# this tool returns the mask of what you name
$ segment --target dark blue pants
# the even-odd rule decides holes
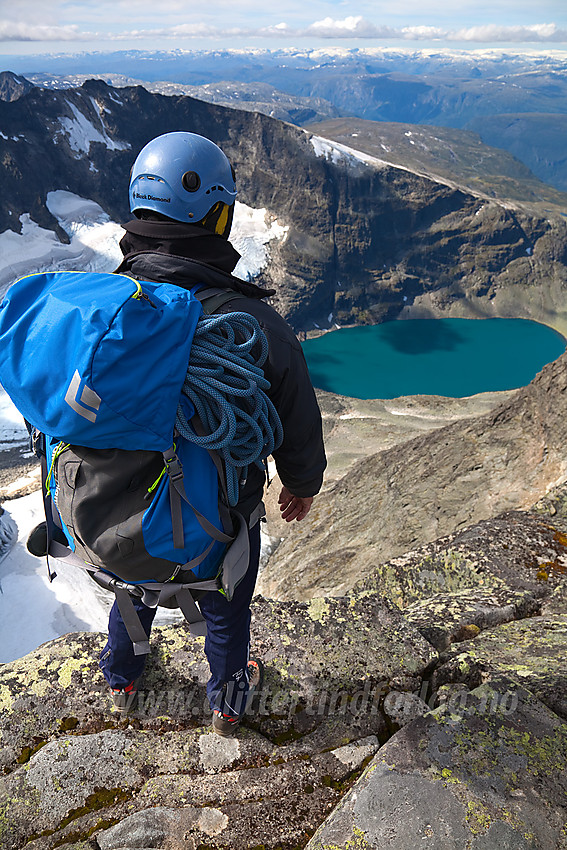
[[[260,551],[260,522],[249,530],[250,546],[250,559],[247,573],[236,589],[230,603],[220,592],[207,592],[198,603],[207,624],[207,636],[205,642],[205,652],[212,675],[207,684],[207,693],[211,708],[218,708],[228,714],[235,715],[241,714],[244,709],[248,687],[247,665],[249,653],[250,633],[250,605],[257,577]],[[108,641],[101,654],[99,664],[105,678],[111,688],[123,688],[142,675],[145,664],[146,656],[136,656],[115,600],[110,612]],[[148,637],[157,610],[147,607],[139,598],[131,597]]]

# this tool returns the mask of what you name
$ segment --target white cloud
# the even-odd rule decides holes
[[[79,31],[78,27],[74,25],[68,26],[56,26],[31,24],[21,21],[0,21],[0,41],[20,41],[24,42],[31,41],[44,41],[48,42],[57,41],[78,41],[85,40],[92,37],[92,33],[88,35]]]
[[[341,20],[335,20],[330,17],[324,19],[316,22],[309,26],[304,32],[319,37],[338,37],[383,38],[390,37],[395,32],[388,27],[377,27],[369,21],[360,16],[350,16]]]
[[[218,28],[202,23],[182,24],[174,27],[150,30],[136,30],[107,36],[114,40],[152,38],[188,39],[211,37],[222,38],[237,37],[310,38],[337,39],[381,39],[430,41],[435,40],[451,42],[464,41],[481,43],[502,42],[528,43],[533,42],[567,42],[567,30],[558,28],[554,23],[545,23],[527,26],[507,26],[485,25],[455,30],[431,26],[410,26],[399,28],[376,25],[361,16],[351,16],[341,20],[328,17],[314,23],[305,28],[295,28],[284,22],[272,26],[253,29],[245,28]]]
[[[60,26],[52,23],[31,23],[21,20],[4,20],[0,22],[0,41],[43,42],[102,41],[139,41],[145,39],[189,40],[212,38],[261,38],[288,39],[293,38],[406,40],[483,43],[505,42],[524,43],[567,43],[567,29],[563,29],[553,23],[507,26],[491,24],[455,29],[427,25],[396,27],[376,24],[360,15],[336,19],[329,16],[303,27],[296,27],[282,20],[274,25],[260,27],[232,26],[221,27],[201,21],[185,22],[158,28],[142,28],[118,32],[88,32],[75,25]]]
[[[558,28],[554,23],[525,26],[503,26],[491,25],[477,26],[448,33],[445,37],[449,40],[481,42],[567,42],[567,30]]]

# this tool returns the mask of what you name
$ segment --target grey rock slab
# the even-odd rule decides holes
[[[306,603],[281,603],[259,597],[254,601],[252,635],[254,650],[263,658],[266,668],[263,689],[259,697],[257,721],[263,734],[277,734],[277,716],[288,719],[296,730],[305,733],[319,724],[325,716],[334,714],[338,707],[356,717],[369,711],[374,701],[381,696],[375,692],[377,683],[385,684],[399,676],[419,676],[437,656],[435,650],[404,618],[397,607],[377,591],[355,594],[351,597],[313,599]]]
[[[216,773],[223,769],[231,768],[241,757],[241,746],[238,738],[223,738],[215,734],[209,732],[208,734],[204,734],[199,737],[199,746],[201,758],[201,764],[205,773]]]
[[[539,850],[533,839],[525,836],[518,833],[518,831],[508,824],[503,822],[498,822],[491,825],[486,833],[475,838],[471,845],[471,850]],[[554,850],[560,850],[559,846]]]
[[[426,639],[440,651],[446,650],[453,643],[469,640],[475,637],[479,632],[513,620],[533,616],[541,611],[542,601],[528,591],[514,589],[504,586],[488,590],[481,588],[458,590],[451,593],[436,594],[426,599],[413,603],[404,610],[404,615],[420,632]]]
[[[429,705],[416,694],[402,692],[391,690],[384,699],[384,711],[391,721],[402,727],[418,717],[423,715],[430,710]]]
[[[147,781],[140,796],[154,805],[164,805],[174,803],[178,805],[223,806],[231,804],[243,804],[245,808],[250,801],[266,802],[271,809],[274,800],[281,801],[286,800],[290,789],[297,791],[303,790],[309,799],[316,799],[311,796],[316,789],[332,788],[337,792],[341,783],[348,783],[351,778],[379,748],[379,741],[374,735],[325,753],[314,754],[309,758],[303,756],[283,762],[278,759],[265,767],[251,767],[225,772],[218,775],[158,775]],[[296,821],[291,809],[287,814],[291,823]]]
[[[567,614],[549,612],[541,616],[508,623],[482,633],[474,640],[453,649],[444,656],[443,662],[435,671],[432,678],[432,686],[435,691],[443,684],[450,682],[464,682],[473,687],[481,679],[496,674],[504,674],[528,688],[556,713],[567,720],[567,655],[565,651],[567,644]]]
[[[60,820],[72,809],[80,807],[96,789],[134,786],[142,781],[142,775],[126,755],[131,743],[131,737],[121,732],[108,730],[94,735],[59,739],[48,744],[32,757],[27,768],[21,770],[26,786],[38,790],[41,800],[40,811]]]
[[[459,713],[445,705],[405,726],[382,747],[355,785],[307,845],[308,850],[340,850],[355,846],[401,850],[423,846],[436,850],[473,850],[518,850],[549,850],[561,845],[567,814],[567,725],[525,689],[502,677],[472,691],[461,704]]]
[[[0,807],[3,811],[4,847],[18,847],[23,840],[46,831],[55,832],[72,820],[90,812],[111,807],[143,783],[143,774],[128,756],[132,737],[120,731],[109,730],[93,735],[61,738],[47,744],[31,757],[28,764],[0,778]]]
[[[138,812],[124,819],[114,826],[97,834],[97,841],[101,850],[116,850],[120,847],[128,850],[136,848],[162,848],[167,840],[179,833],[182,818],[177,810],[164,807],[155,807]],[[198,808],[183,811],[183,820],[195,824],[200,814]],[[188,842],[188,848],[194,847],[194,842]]]
[[[537,513],[513,511],[471,525],[376,566],[375,570],[356,584],[353,590],[382,590],[404,610],[439,593],[449,594],[469,590],[490,595],[499,590],[510,593],[510,589],[531,592],[535,598],[545,599],[554,589],[567,583],[567,538],[559,527],[553,526],[553,519]],[[546,580],[542,579],[541,565],[551,565]]]
[[[333,814],[327,822],[306,847],[311,848],[348,848],[358,838],[363,848],[380,848],[387,847],[391,850],[419,847],[423,841],[428,850],[453,850],[466,847],[466,842],[470,835],[467,830],[462,806],[446,788],[439,787],[418,773],[400,775],[380,764],[372,774],[371,782],[357,788],[340,807],[340,813]]]
[[[369,736],[366,738],[338,748],[332,751],[332,755],[352,770],[354,770],[361,766],[362,762],[367,758],[375,753],[379,746],[379,742],[377,736]]]

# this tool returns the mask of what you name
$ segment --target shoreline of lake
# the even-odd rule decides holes
[[[390,399],[406,396],[444,396],[452,398],[470,397],[480,393],[517,389],[528,384],[545,365],[557,359],[567,348],[567,340],[564,334],[547,324],[524,318],[495,318],[482,322],[459,318],[433,319],[429,318],[396,320],[375,325],[357,325],[333,329],[344,331],[341,335],[330,334],[332,329],[314,329],[302,343],[314,386],[335,394],[363,399]]]

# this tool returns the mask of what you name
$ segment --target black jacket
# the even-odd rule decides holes
[[[277,470],[283,484],[296,496],[314,496],[321,487],[326,461],[322,435],[321,417],[301,347],[291,328],[277,312],[262,300],[273,292],[234,277],[230,274],[240,256],[227,241],[195,225],[173,224],[163,222],[135,221],[125,225],[127,232],[121,243],[125,258],[117,271],[129,273],[140,279],[171,283],[187,289],[199,283],[235,292],[235,299],[225,302],[216,312],[246,311],[258,320],[268,340],[269,354],[263,370],[271,386],[268,394],[274,404],[282,422],[284,435],[283,443],[274,454]],[[265,475],[255,464],[248,470],[248,478],[240,493],[239,510],[245,515],[250,513],[262,497]]]

